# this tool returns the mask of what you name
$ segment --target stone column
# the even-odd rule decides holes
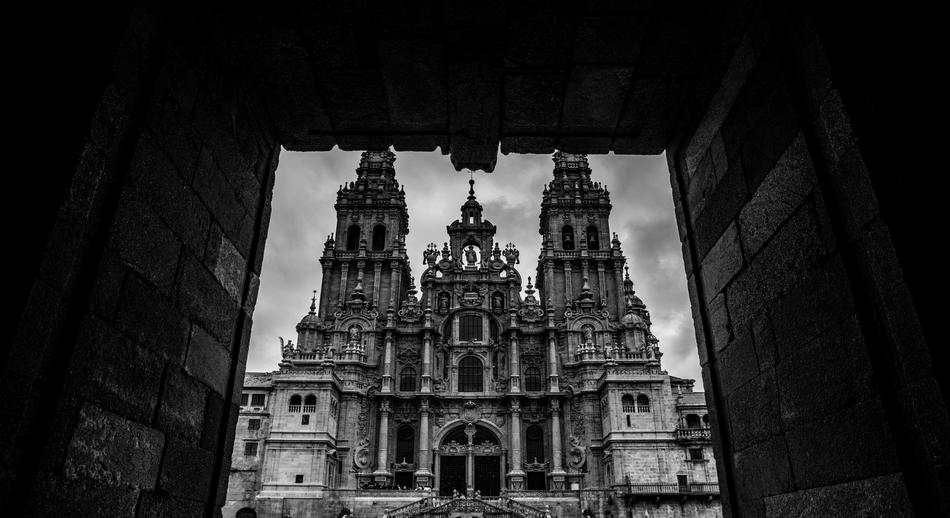
[[[550,474],[551,482],[550,486],[552,490],[561,490],[565,489],[564,482],[566,474],[562,466],[561,416],[560,401],[556,398],[552,398],[550,407],[551,413],[551,417],[552,455],[552,470]]]
[[[430,470],[431,460],[431,447],[429,439],[429,400],[424,398],[420,400],[419,449],[419,465],[415,473],[415,479],[417,486],[421,487],[432,486],[431,480],[432,474]]]
[[[559,381],[558,362],[556,346],[556,339],[553,331],[549,331],[548,342],[549,370],[549,392],[559,392]]]
[[[569,301],[573,300],[573,291],[572,270],[572,266],[568,260],[565,260],[563,267],[564,268],[565,290],[565,307]]]
[[[614,265],[615,287],[615,296],[617,311],[617,318],[619,319],[624,313],[626,308],[625,307],[623,277],[622,268],[623,264],[619,261],[615,261]]]
[[[470,424],[466,426],[465,432],[467,437],[466,456],[466,493],[470,498],[474,493],[474,454],[473,437],[476,429]]]
[[[349,263],[345,261],[341,263],[341,273],[339,293],[339,301],[343,302],[347,300],[347,283],[349,268]]]
[[[390,295],[390,306],[395,307],[399,301],[398,298],[399,285],[401,277],[401,271],[398,261],[391,261],[391,272]]]
[[[512,393],[517,393],[521,392],[520,383],[520,358],[517,331],[513,330],[510,333],[509,362],[509,391]]]
[[[510,402],[510,459],[511,469],[507,475],[508,483],[508,489],[513,490],[524,490],[525,473],[522,469],[521,428],[521,416],[520,403],[518,398],[512,398]]]
[[[390,403],[388,399],[381,399],[379,407],[378,448],[377,468],[373,475],[376,482],[386,485],[390,482],[391,475],[388,469],[388,446],[389,424]]]
[[[374,307],[378,307],[379,305],[380,290],[379,289],[381,274],[382,262],[374,262],[374,273],[373,296],[373,303]]]
[[[424,333],[423,342],[423,363],[420,392],[425,393],[431,393],[432,389],[431,385],[432,381],[432,340],[430,331],[426,330]]]
[[[392,374],[393,362],[393,341],[391,331],[387,331],[384,340],[385,340],[384,355],[384,367],[381,385],[381,393],[391,393],[393,389],[393,378]]]

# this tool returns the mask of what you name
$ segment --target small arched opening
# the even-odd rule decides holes
[[[359,225],[353,224],[348,227],[346,235],[346,251],[355,251],[359,247],[360,233],[360,229]]]
[[[378,224],[374,226],[372,236],[372,251],[380,251],[384,250],[385,246],[386,238],[386,226],[382,224]]]

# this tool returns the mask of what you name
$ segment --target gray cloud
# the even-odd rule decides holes
[[[335,225],[334,203],[338,186],[353,179],[360,152],[333,151],[324,153],[281,152],[262,273],[260,293],[254,319],[248,363],[248,371],[273,371],[280,357],[277,337],[295,338],[294,326],[308,309],[311,290],[320,290],[321,270],[317,259],[322,252],[323,242]],[[702,387],[666,162],[664,156],[625,156],[603,155],[590,157],[594,179],[607,184],[614,205],[610,228],[620,236],[637,291],[650,310],[655,332],[664,353],[664,367],[673,375],[696,379],[698,390]],[[521,251],[519,270],[524,277],[535,275],[540,238],[538,231],[539,205],[544,184],[550,179],[553,165],[548,155],[500,155],[495,174],[476,174],[476,195],[484,207],[484,216],[498,227],[496,238],[501,245],[512,241]],[[415,280],[421,272],[421,254],[427,243],[447,241],[445,227],[459,216],[459,208],[467,196],[469,174],[455,173],[447,157],[436,153],[397,153],[397,177],[405,188],[410,217],[410,232],[406,242]]]

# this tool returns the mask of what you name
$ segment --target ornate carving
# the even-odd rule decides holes
[[[358,470],[364,470],[369,468],[372,457],[370,449],[370,442],[366,437],[362,437],[358,442],[353,452],[353,466]]]
[[[587,449],[583,444],[580,438],[577,436],[572,435],[569,440],[571,446],[570,447],[568,453],[568,465],[571,471],[581,471],[586,464],[587,460]]]

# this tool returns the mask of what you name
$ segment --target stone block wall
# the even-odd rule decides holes
[[[114,67],[114,81],[106,87],[65,201],[59,212],[40,273],[29,296],[30,314],[46,317],[21,323],[2,377],[5,466],[16,466],[17,481],[4,469],[3,491],[20,494],[19,504],[37,514],[56,514],[66,508],[83,515],[200,514],[224,502],[237,407],[260,268],[278,145],[269,134],[259,102],[245,91],[227,89],[229,71],[194,54],[182,53],[159,18],[137,11],[122,42]]]
[[[813,30],[793,17],[784,25],[760,20],[746,32],[710,104],[696,126],[686,130],[668,155],[703,371],[721,474],[727,514],[797,514],[811,511],[884,514],[910,511],[912,498],[919,505],[934,499],[938,467],[947,454],[947,437],[934,437],[931,426],[947,430],[947,412],[923,412],[918,402],[931,399],[938,388],[927,360],[927,344],[907,303],[909,295],[898,270],[888,265],[897,260],[846,114]],[[877,500],[857,496],[869,486],[887,496]],[[925,483],[915,487],[911,478]]]

